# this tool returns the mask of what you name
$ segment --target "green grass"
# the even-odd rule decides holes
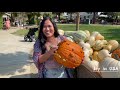
[[[29,31],[28,29],[21,29],[17,31],[11,34],[22,36],[23,36],[27,35]],[[35,36],[37,37],[38,36],[38,32],[39,31],[35,32]]]
[[[17,31],[13,33],[11,33],[17,35],[22,36],[26,35],[28,32],[28,30],[26,29],[22,29]]]
[[[106,40],[110,40],[114,39],[120,42],[120,26],[118,25],[101,25],[97,24],[99,25],[96,24],[92,25],[84,24],[80,24],[79,27],[80,30],[89,30],[90,32],[97,31],[101,33],[105,38]],[[66,31],[75,31],[76,27],[76,25],[74,24],[57,24],[58,28],[63,30]],[[24,35],[28,33],[28,30],[18,30],[18,31],[13,34],[21,35]],[[37,33],[36,31],[36,37],[37,35],[38,31]]]
[[[79,26],[79,30],[89,30],[90,32],[90,33],[94,31],[98,31],[99,32],[104,36],[106,40],[110,40],[114,39],[120,42],[120,26],[118,25],[95,25],[97,24],[93,25],[82,24],[80,25]],[[59,28],[66,31],[75,31],[76,25],[70,24],[71,25],[66,24],[68,25],[60,25],[59,23],[58,28]]]

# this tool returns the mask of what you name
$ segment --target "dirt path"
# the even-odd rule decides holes
[[[30,53],[33,48],[33,46],[34,42],[24,42],[24,37],[16,36],[12,34],[11,33],[16,31],[20,29],[18,28],[11,28],[11,29],[7,31],[5,30],[0,30],[0,78],[32,78],[37,77],[37,70],[33,63],[29,62],[31,61],[30,54]]]

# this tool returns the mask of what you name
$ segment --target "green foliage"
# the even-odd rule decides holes
[[[60,19],[63,20],[67,18],[65,16],[61,16]]]
[[[43,17],[48,17],[52,18],[52,12],[44,12],[43,15]]]
[[[117,17],[120,16],[120,12],[108,12],[105,14],[109,15],[107,16],[113,19],[119,18]]]
[[[0,28],[1,30],[3,26],[3,22],[2,15],[0,15]]]
[[[26,13],[28,18],[28,22],[27,20],[28,24],[38,24],[39,21],[38,18],[41,14],[40,12],[28,12],[30,13]]]

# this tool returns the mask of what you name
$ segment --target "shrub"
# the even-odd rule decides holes
[[[0,29],[2,29],[3,25],[2,15],[1,17],[0,15]]]

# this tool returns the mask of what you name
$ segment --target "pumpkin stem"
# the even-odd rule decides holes
[[[89,57],[92,62],[92,57],[90,55]]]
[[[108,53],[111,54],[113,52],[111,51]]]
[[[120,59],[118,55],[119,54],[114,54],[115,59],[119,60],[120,62]]]

